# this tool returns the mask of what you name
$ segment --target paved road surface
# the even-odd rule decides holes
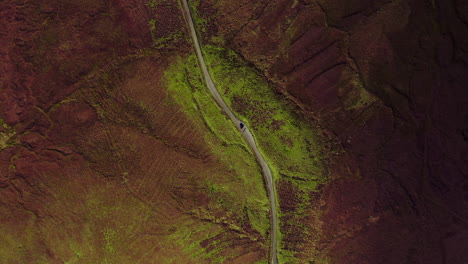
[[[266,185],[268,195],[270,202],[270,220],[271,230],[270,263],[274,264],[278,264],[277,255],[277,215],[276,198],[274,190],[274,186],[271,172],[261,153],[259,151],[256,145],[255,139],[249,129],[238,119],[236,117],[224,101],[213,82],[206,65],[199,43],[192,17],[188,5],[187,0],[182,0],[182,5],[185,17],[190,29],[191,34],[199,62],[200,67],[202,71],[208,88],[223,111],[227,114],[234,124],[241,132],[243,136],[248,143],[254,153],[256,158],[262,169],[262,171]],[[241,122],[243,126],[241,129]]]

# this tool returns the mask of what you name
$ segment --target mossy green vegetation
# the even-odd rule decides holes
[[[233,51],[218,46],[206,45],[203,48],[204,57],[213,80],[219,91],[236,116],[247,124],[254,135],[258,146],[269,166],[275,180],[282,178],[286,179],[297,187],[299,194],[298,209],[293,213],[299,217],[307,214],[311,193],[316,191],[318,185],[327,181],[323,165],[325,156],[321,148],[321,141],[311,124],[307,122],[294,105],[277,92],[273,86],[250,64]],[[295,252],[286,249],[282,243],[282,234],[278,229],[279,258],[282,263],[297,263]],[[197,14],[199,1],[191,1],[191,8],[196,27],[200,35],[206,32],[206,18]],[[224,40],[219,37],[212,37],[211,42],[223,46]],[[359,99],[357,103],[365,105],[368,100],[365,93]],[[195,104],[190,110],[196,111],[201,110],[203,106]],[[191,75],[195,70],[199,75],[200,69],[189,69]],[[288,224],[302,226],[301,221]],[[185,105],[190,106],[190,102],[180,102]],[[216,105],[212,99],[209,104]],[[279,212],[280,216],[288,212]],[[308,232],[305,227],[304,232]]]
[[[226,211],[231,214],[241,218],[241,213],[247,211],[248,219],[253,227],[262,235],[266,235],[269,228],[268,203],[266,192],[263,185],[263,179],[260,168],[243,137],[228,118],[220,109],[205,86],[200,73],[195,55],[184,58],[177,58],[175,63],[164,73],[167,80],[168,93],[167,104],[178,104],[198,128],[205,136],[205,143],[209,145],[213,155],[230,173],[228,177],[211,172],[213,174],[207,176],[204,185],[213,202],[213,206]],[[204,254],[204,257],[213,259],[216,253]]]
[[[241,59],[235,52],[212,46],[204,46],[205,59],[212,77],[220,92],[238,117],[248,124],[255,137],[259,148],[263,153],[273,173],[274,178],[286,177],[297,186],[300,194],[299,207],[295,214],[300,215],[304,214],[305,208],[308,204],[309,199],[308,194],[316,189],[317,185],[326,180],[322,170],[322,156],[319,141],[311,126],[303,121],[302,117],[295,113],[293,107],[283,98],[278,94],[274,92],[274,88],[253,68]],[[289,251],[280,246],[279,254],[284,263],[295,263],[294,252]],[[281,246],[282,236],[280,231],[278,236]]]
[[[278,94],[274,90],[264,78],[254,69],[240,58],[235,52],[218,47],[208,46],[204,47],[205,58],[210,72],[215,83],[228,104],[238,117],[248,124],[255,136],[259,146],[268,161],[276,179],[283,177],[291,178],[300,183],[298,187],[302,190],[307,192],[315,189],[318,183],[325,181],[322,169],[322,156],[319,141],[311,126],[295,113],[293,107]]]
[[[294,112],[294,108],[279,95],[275,93],[270,84],[254,69],[233,52],[215,46],[205,46],[204,51],[206,61],[214,81],[227,103],[236,114],[241,119],[250,127],[256,138],[259,148],[263,153],[276,179],[283,177],[290,179],[299,189],[304,196],[315,190],[318,184],[326,180],[321,167],[322,157],[318,139],[310,125]],[[268,217],[265,213],[268,207],[261,174],[253,155],[237,130],[216,104],[203,82],[195,55],[179,59],[166,73],[169,94],[172,101],[181,105],[187,115],[202,127],[207,127],[210,132],[205,139],[212,148],[213,153],[247,185],[256,186],[257,193],[250,192],[244,197],[236,196],[238,186],[226,184],[220,185],[213,181],[207,181],[206,185],[212,197],[221,207],[230,208],[233,204],[231,199],[244,199],[248,214],[254,228],[265,235],[269,228]],[[281,259],[287,262],[294,261],[294,252],[280,250]],[[309,197],[302,197],[299,210],[303,213]],[[251,172],[254,167],[256,177],[252,178]],[[257,196],[260,192],[264,196]]]
[[[293,213],[299,217],[305,213],[310,199],[309,194],[317,189],[318,184],[325,182],[326,178],[322,168],[323,157],[319,139],[310,125],[303,121],[302,117],[295,113],[294,108],[283,98],[278,94],[274,92],[274,88],[254,69],[240,58],[236,53],[215,46],[205,46],[204,51],[206,61],[213,79],[215,83],[227,102],[239,118],[248,124],[255,136],[259,148],[263,153],[276,179],[283,177],[287,178],[298,188],[299,208]],[[279,258],[282,263],[296,263],[295,252],[287,250],[282,246],[282,234],[278,231],[279,251]],[[300,223],[287,223],[294,226]]]
[[[283,97],[275,91],[274,87],[251,65],[245,61],[234,51],[225,49],[219,46],[207,45],[202,45],[205,60],[215,84],[227,103],[237,116],[249,126],[255,137],[259,148],[263,153],[276,179],[283,176],[294,180],[301,190],[306,192],[315,190],[318,184],[326,180],[322,166],[323,154],[320,147],[320,140],[309,123],[305,122],[303,117],[296,113],[295,108]],[[190,1],[190,6],[197,31],[202,35],[205,29],[207,21],[205,17],[199,15],[198,10],[201,1]],[[214,41],[220,43],[224,41]]]
[[[104,242],[104,251],[109,254],[113,254],[116,251],[114,247],[114,244],[117,237],[117,233],[114,229],[110,228],[103,230]]]
[[[7,124],[1,119],[0,120],[0,150],[1,150],[7,147],[11,146],[15,144],[15,139],[14,141],[13,137],[16,133],[13,127],[11,127]]]
[[[148,22],[148,23],[153,40],[154,38],[154,32],[156,29],[156,20],[154,19],[150,19]]]
[[[157,4],[157,0],[150,0],[147,2],[147,6],[149,6],[151,8],[155,8]]]
[[[198,14],[198,9],[201,3],[201,0],[197,0],[193,1],[188,1],[189,6],[192,16],[192,20],[193,18],[195,26],[199,31],[203,32],[206,32],[207,28],[208,21],[203,17],[199,15]]]
[[[359,80],[359,76],[355,75],[351,77],[351,81],[352,85],[356,88],[355,90],[356,95],[352,97],[351,96],[352,100],[345,101],[346,109],[349,110],[359,110],[367,107],[377,101],[377,100],[370,92],[365,89],[361,81]]]
[[[189,254],[195,259],[210,259],[212,263],[222,263],[226,260],[226,256],[219,256],[219,252],[224,248],[220,247],[216,247],[212,250],[208,250],[202,246],[202,242],[210,239],[223,232],[222,228],[214,224],[209,222],[199,223],[193,220],[189,220],[185,225],[178,228],[176,232],[171,235],[171,238],[184,248],[183,253]],[[216,244],[216,239],[211,243]]]
[[[278,259],[279,263],[284,263],[291,264],[296,262],[293,260],[296,260],[294,256],[294,252],[287,250],[281,250],[280,255],[279,253]]]

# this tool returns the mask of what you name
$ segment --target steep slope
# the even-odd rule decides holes
[[[25,2],[6,0],[0,2],[0,224],[0,256],[3,263],[266,263],[268,252],[268,203],[260,170],[241,137],[214,103],[204,86],[178,1],[106,1],[74,0]],[[465,246],[468,239],[467,125],[468,5],[463,1],[393,0],[317,0],[262,0],[258,1],[192,0],[192,6],[210,71],[226,100],[239,117],[251,120],[260,147],[274,173],[280,206],[280,263],[440,263],[463,264],[468,262]]]
[[[229,48],[271,82],[270,89],[280,94],[280,99],[295,104],[297,111],[335,144],[328,153],[328,170],[323,170],[329,180],[325,187],[301,197],[296,186],[301,186],[300,180],[283,176],[277,181],[282,212],[283,254],[290,252],[288,263],[328,262],[335,263],[465,263],[468,255],[461,248],[467,241],[466,158],[466,132],[467,98],[463,88],[467,74],[467,40],[466,5],[461,1],[338,1],[330,0],[308,1],[279,0],[275,1],[194,1],[193,6],[199,15],[199,26],[204,29],[203,38],[205,44]]]
[[[268,203],[259,168],[245,146],[230,144],[225,137],[238,138],[236,131],[213,131],[210,122],[228,122],[218,109],[210,109],[209,116],[202,112],[192,116],[184,110],[174,90],[195,88],[190,82],[201,82],[201,76],[197,72],[189,73],[174,63],[186,58],[191,51],[181,11],[176,0],[162,3],[138,1],[49,1],[20,3],[16,1],[4,1],[0,3],[2,57],[0,101],[1,118],[0,157],[0,221],[1,225],[0,254],[3,263],[224,263],[255,263],[267,259]],[[232,154],[238,158],[230,160],[226,154]]]

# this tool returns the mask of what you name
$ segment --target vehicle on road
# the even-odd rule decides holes
[[[242,122],[240,122],[239,127],[242,132],[244,132],[246,129],[246,127],[244,123]]]

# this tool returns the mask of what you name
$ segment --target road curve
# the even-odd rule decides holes
[[[227,105],[218,91],[208,71],[200,46],[190,10],[188,5],[187,0],[181,0],[185,19],[189,27],[198,59],[200,67],[203,73],[204,78],[208,88],[216,101],[221,108],[229,117],[239,131],[240,131],[254,153],[257,160],[261,167],[270,203],[270,218],[271,234],[270,257],[270,264],[278,264],[277,251],[277,214],[276,199],[271,171],[270,170],[262,155],[258,149],[254,138],[248,127],[244,125],[241,128],[241,123],[243,124],[233,113]]]

